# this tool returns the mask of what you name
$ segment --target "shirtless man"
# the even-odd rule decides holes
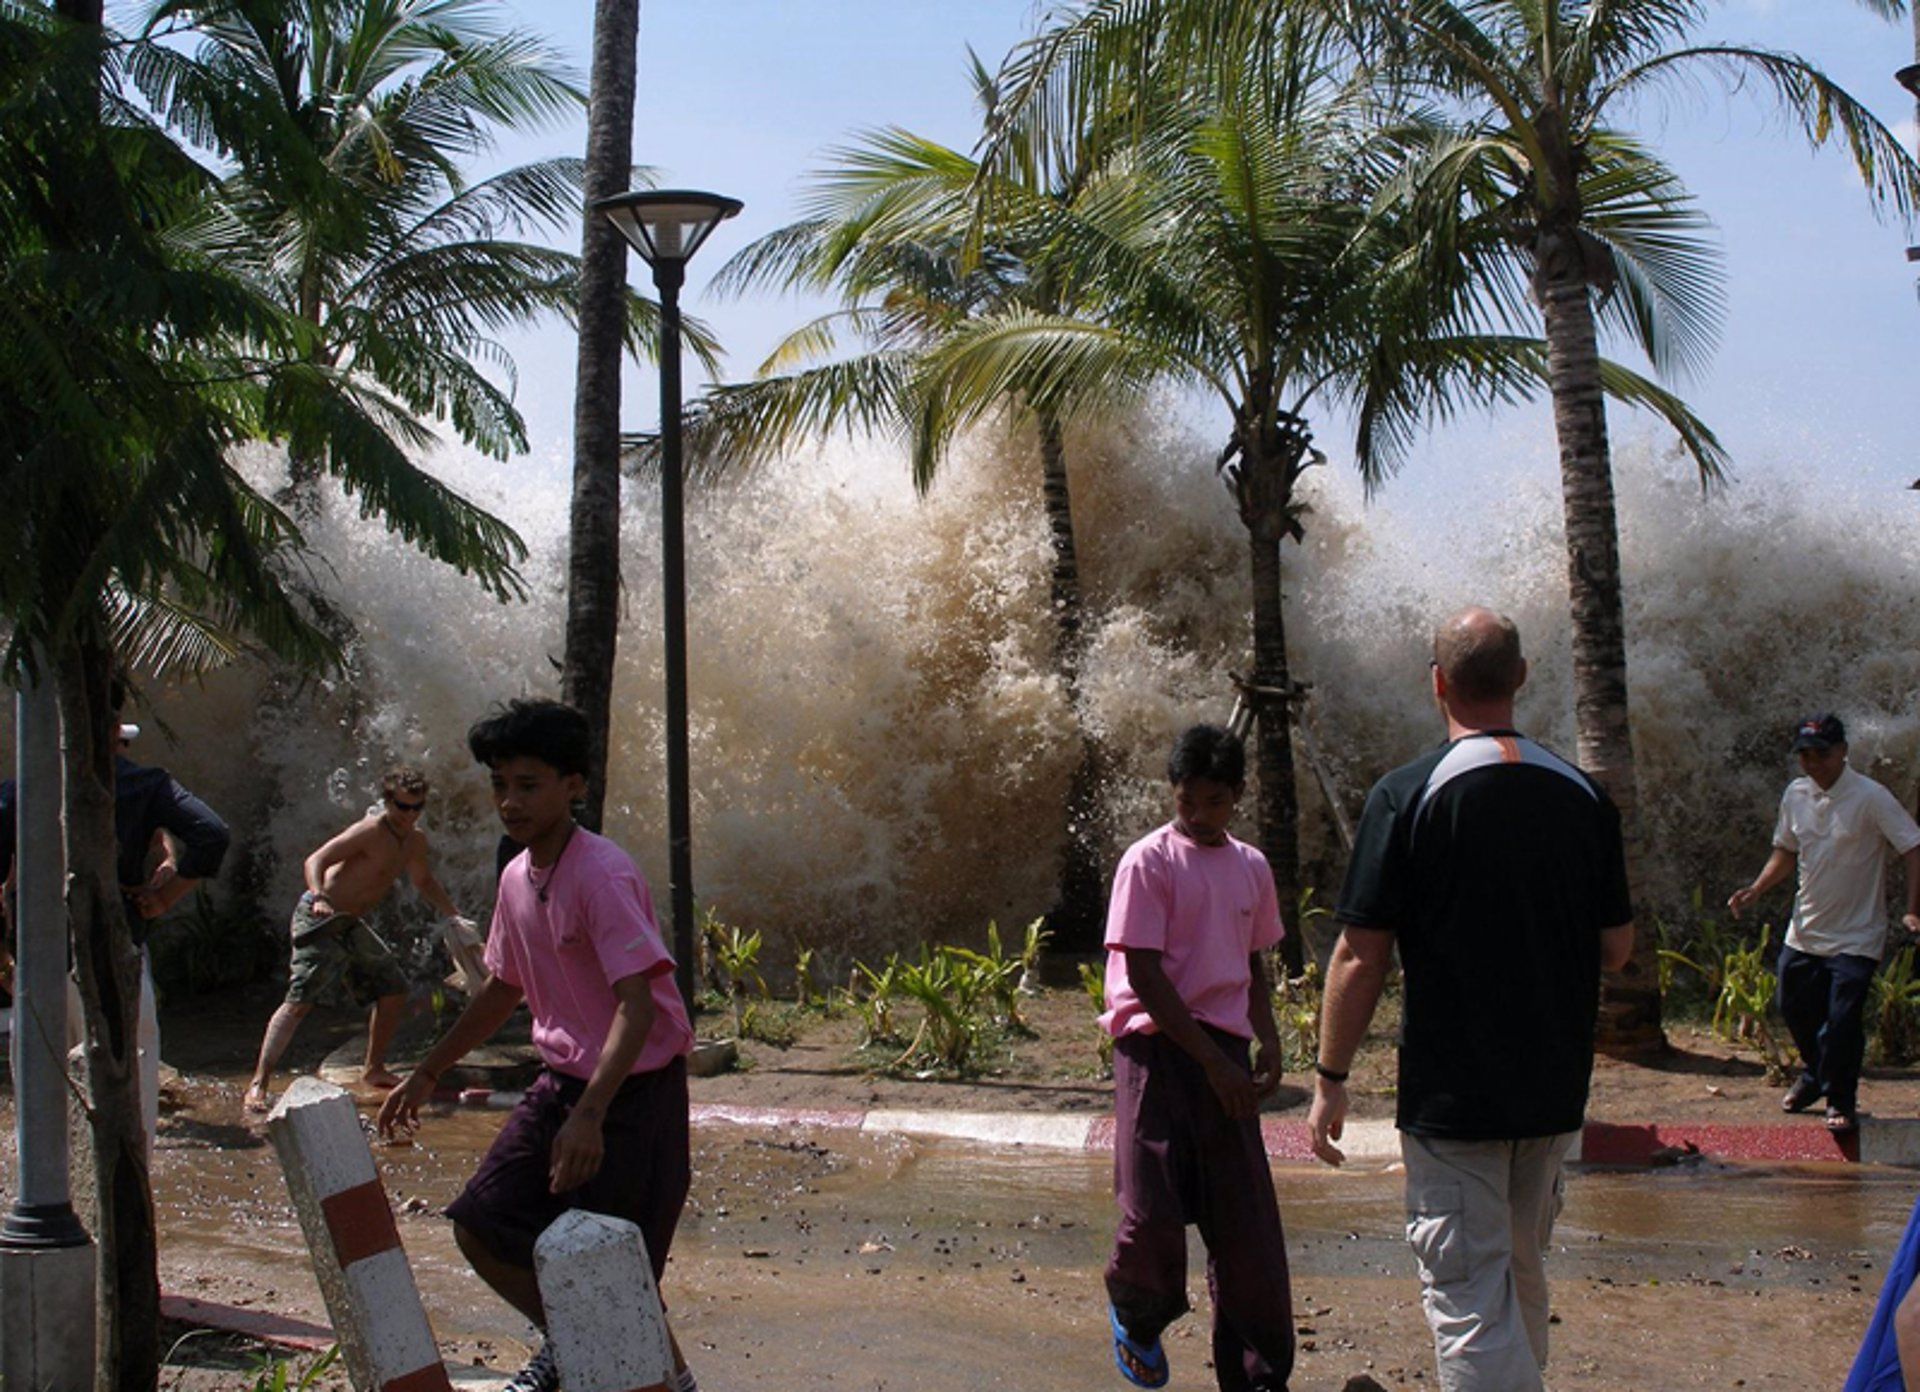
[[[372,1087],[392,1088],[400,1079],[385,1067],[385,1055],[399,1022],[407,990],[405,975],[391,949],[362,921],[404,873],[429,904],[449,919],[465,922],[429,868],[427,837],[416,828],[429,790],[427,780],[417,768],[399,767],[384,775],[381,807],[328,841],[304,861],[305,890],[291,919],[292,963],[287,997],[268,1024],[245,1104],[250,1112],[268,1111],[270,1075],[311,1008],[347,986],[356,1004],[372,1004],[363,1080]]]

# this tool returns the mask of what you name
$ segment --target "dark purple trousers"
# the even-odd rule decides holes
[[[1149,1344],[1186,1311],[1187,1224],[1197,1225],[1208,1252],[1208,1282],[1214,1310],[1213,1351],[1220,1392],[1285,1392],[1296,1351],[1289,1273],[1280,1218],[1257,1120],[1228,1119],[1198,1063],[1164,1035],[1135,1033],[1115,1041],[1115,1191],[1121,1216],[1105,1278],[1110,1299],[1130,1337]],[[1248,1041],[1203,1026],[1231,1059],[1248,1068]]]

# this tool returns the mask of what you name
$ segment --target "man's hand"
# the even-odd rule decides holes
[[[550,1191],[557,1195],[573,1191],[591,1179],[601,1166],[604,1150],[601,1119],[599,1113],[576,1105],[556,1134],[551,1150]]]
[[[1759,897],[1757,890],[1749,885],[1736,890],[1729,896],[1726,907],[1737,921],[1746,909]]]
[[[1916,937],[1920,937],[1920,913],[1908,913],[1903,916],[1902,923],[1908,933]]]
[[[1231,1120],[1242,1120],[1254,1117],[1258,1109],[1258,1101],[1254,1081],[1249,1075],[1223,1054],[1217,1054],[1205,1064],[1207,1078],[1225,1113]]]
[[[1348,1106],[1346,1085],[1320,1077],[1316,1081],[1315,1095],[1310,1109],[1309,1120],[1312,1148],[1316,1156],[1329,1165],[1338,1166],[1344,1162],[1344,1153],[1333,1143],[1341,1138]]]
[[[1277,1040],[1259,1040],[1256,1045],[1252,1082],[1257,1103],[1262,1102],[1274,1095],[1279,1087],[1283,1072],[1281,1051]]]
[[[420,1105],[430,1099],[437,1082],[433,1075],[421,1069],[415,1069],[396,1087],[387,1094],[380,1108],[377,1119],[377,1130],[382,1139],[389,1140],[409,1138],[417,1128]]]

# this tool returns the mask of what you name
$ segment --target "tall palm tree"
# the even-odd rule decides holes
[[[1509,400],[1542,386],[1549,364],[1541,343],[1495,332],[1467,291],[1463,268],[1431,254],[1426,235],[1394,195],[1412,162],[1442,133],[1418,111],[1391,121],[1367,91],[1344,81],[1334,32],[1300,6],[1266,6],[1255,23],[1244,10],[1147,1],[1087,6],[1016,52],[1004,76],[1014,100],[982,159],[991,170],[1003,140],[1060,121],[1104,120],[1129,142],[1138,178],[1135,193],[1103,202],[1100,218],[1063,234],[1059,249],[1107,287],[1102,323],[1012,322],[988,326],[945,349],[963,395],[1019,380],[1041,403],[1070,388],[1076,401],[1096,401],[1101,380],[1125,392],[1145,380],[1170,379],[1206,390],[1226,406],[1232,426],[1218,463],[1249,533],[1255,696],[1263,706],[1256,744],[1260,838],[1286,905],[1299,897],[1298,807],[1288,706],[1299,694],[1289,665],[1282,598],[1282,540],[1302,536],[1298,481],[1319,458],[1306,415],[1310,407],[1344,403],[1355,413],[1357,462],[1371,486],[1384,480],[1420,422],[1468,403]],[[1602,365],[1603,389],[1667,417],[1705,469],[1719,468],[1718,442],[1667,392],[1611,363]]]
[[[1068,143],[1044,152],[1030,145],[1007,176],[989,182],[994,215],[982,234],[976,216],[982,185],[978,163],[959,152],[903,130],[888,128],[840,149],[810,178],[803,219],[744,248],[722,271],[715,284],[733,294],[761,284],[836,294],[842,307],[796,330],[770,355],[757,380],[711,391],[697,411],[696,454],[706,465],[771,457],[809,435],[843,428],[892,435],[906,446],[916,488],[928,488],[956,432],[996,410],[1010,409],[1031,427],[1037,446],[1041,494],[1051,545],[1050,600],[1055,623],[1054,664],[1075,715],[1078,753],[1066,809],[1067,836],[1048,927],[1055,947],[1075,951],[1098,948],[1104,898],[1100,747],[1078,718],[1086,636],[1063,420],[1057,408],[1038,406],[1017,386],[963,410],[925,371],[931,353],[965,326],[1016,310],[1055,315],[1072,312],[1081,293],[1073,275],[1046,255],[1050,208],[1070,208],[1097,184],[1097,173]],[[976,92],[988,113],[996,97],[992,76],[974,61]]]
[[[213,191],[207,173],[172,142],[131,95],[127,43],[103,30],[98,0],[63,0],[59,6],[0,2],[0,297],[0,371],[15,388],[0,399],[0,620],[0,673],[52,680],[61,710],[67,898],[73,962],[85,1012],[88,1107],[98,1202],[99,1386],[124,1390],[153,1387],[160,1359],[153,1211],[134,1069],[138,966],[113,873],[112,710],[109,693],[115,639],[170,633],[177,648],[235,630],[289,661],[321,664],[339,655],[295,585],[285,558],[300,542],[294,520],[250,485],[228,458],[235,445],[260,438],[327,444],[316,456],[412,546],[475,575],[502,597],[523,592],[514,565],[525,552],[511,530],[420,474],[404,457],[406,407],[367,383],[306,356],[313,328],[206,251],[195,225]]]
[[[1411,184],[1413,198],[1433,220],[1435,257],[1470,259],[1482,293],[1506,321],[1539,322],[1544,333],[1563,486],[1579,761],[1605,784],[1632,828],[1638,799],[1630,733],[1624,603],[1599,346],[1603,329],[1636,344],[1663,376],[1684,373],[1705,361],[1717,329],[1719,268],[1698,211],[1674,173],[1614,121],[1631,114],[1633,101],[1681,83],[1718,80],[1731,92],[1769,95],[1813,146],[1844,142],[1872,202],[1910,218],[1920,203],[1920,165],[1864,106],[1807,60],[1794,54],[1693,38],[1712,6],[1698,0],[1403,0],[1376,9],[1361,49],[1386,82],[1439,103],[1459,128]],[[1599,1040],[1611,1052],[1633,1054],[1664,1048],[1652,941],[1643,933],[1634,961],[1608,984]],[[1902,12],[1900,0],[1861,0],[1882,16]],[[1703,482],[1717,472],[1702,458]]]
[[[626,241],[609,219],[589,215],[583,226],[574,409],[574,463],[569,531],[566,632],[562,676],[563,697],[586,714],[594,739],[582,820],[591,830],[600,831],[605,797],[612,694],[621,607],[620,508],[621,299],[626,293]],[[629,191],[636,92],[639,0],[595,0],[584,190],[587,204]]]

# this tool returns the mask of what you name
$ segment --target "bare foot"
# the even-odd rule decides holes
[[[363,1070],[362,1080],[367,1086],[384,1089],[391,1089],[399,1085],[402,1080],[398,1075],[384,1068]]]
[[[247,1090],[244,1100],[245,1111],[252,1114],[264,1114],[270,1111],[272,1103],[267,1090],[263,1085],[253,1084]]]

